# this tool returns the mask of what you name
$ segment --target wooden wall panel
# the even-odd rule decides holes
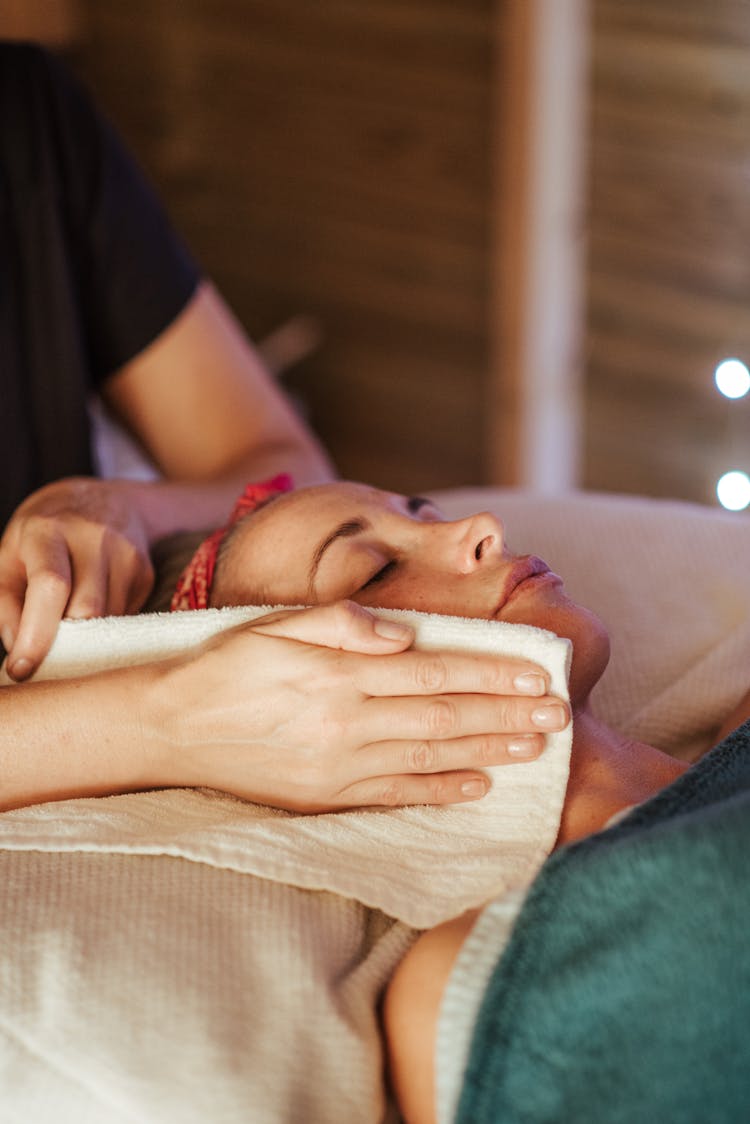
[[[507,264],[512,231],[502,217],[510,167],[503,140],[516,112],[508,97],[510,11],[525,11],[522,0],[322,0],[314,5],[288,0],[78,0],[87,34],[74,60],[156,181],[178,225],[254,336],[262,336],[293,313],[310,313],[323,325],[324,345],[290,379],[345,473],[414,489],[482,480],[492,470],[512,479],[522,389],[508,348],[515,296]],[[712,500],[714,480],[726,467],[749,467],[750,404],[728,404],[712,388],[713,365],[725,355],[750,356],[750,2],[737,0],[593,0],[591,99],[584,475],[586,486]],[[489,436],[504,437],[493,453]]]
[[[111,0],[107,4],[87,3],[88,35],[77,64],[153,176],[176,222],[255,337],[299,311],[318,317],[325,333],[322,350],[293,373],[292,381],[343,473],[394,486],[418,489],[480,480],[483,468],[482,430],[487,360],[487,301],[493,4],[488,0],[357,0],[322,0],[315,4],[276,0]]]
[[[750,435],[744,450],[727,436],[736,432],[739,417],[750,423],[748,407],[719,398],[711,380],[716,361],[730,355],[750,356],[750,198],[747,170],[750,157],[750,6],[743,0],[688,0],[677,5],[668,0],[595,0],[589,247],[586,479],[587,486],[713,501],[714,480],[728,467],[750,468]],[[745,464],[728,463],[740,455]]]

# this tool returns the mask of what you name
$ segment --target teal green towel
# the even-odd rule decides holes
[[[750,1117],[750,725],[746,723],[686,774],[611,829],[557,852],[549,859],[530,891],[509,943],[491,978],[478,1018],[457,1116],[457,1124],[502,1124],[550,1122],[557,1124],[738,1124]]]

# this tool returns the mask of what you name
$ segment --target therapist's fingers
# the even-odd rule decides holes
[[[549,688],[549,677],[541,667],[516,658],[495,653],[433,652],[411,650],[396,655],[387,661],[358,660],[354,672],[355,684],[364,694],[375,697],[452,695],[466,693],[491,695],[511,698],[521,697],[534,699],[545,695]]]
[[[376,613],[350,600],[303,610],[280,611],[256,620],[252,626],[255,631],[362,654],[363,659],[347,663],[347,672],[362,694],[381,697],[465,692],[536,697],[544,695],[549,690],[549,677],[544,669],[525,660],[497,655],[449,652],[402,651],[413,639],[413,631],[406,623],[378,617]],[[371,654],[381,654],[386,648],[395,653],[387,660],[366,658]]]
[[[11,651],[17,634],[21,615],[22,599],[22,593],[18,588],[18,582],[7,582],[0,573],[0,641],[7,654]]]
[[[66,542],[63,537],[46,533],[42,528],[38,534],[25,536],[20,561],[25,570],[26,584],[24,599],[16,636],[8,656],[7,669],[10,676],[18,681],[28,678],[36,669],[49,650],[69,600],[72,580],[71,564]]]
[[[72,619],[86,619],[107,615],[120,615],[138,610],[146,599],[153,583],[153,569],[149,557],[142,553],[128,540],[112,532],[104,531],[76,543],[73,549],[73,587],[65,616]]]
[[[491,781],[485,774],[468,771],[425,774],[400,774],[371,777],[355,783],[341,791],[339,796],[341,808],[374,806],[397,807],[412,805],[447,805],[475,801],[486,795],[491,786]]]
[[[154,585],[155,572],[149,556],[138,553],[136,564],[129,568],[130,578],[129,583],[125,586],[126,592],[124,608],[116,609],[110,607],[109,612],[116,615],[123,613],[133,614],[139,611],[147,599]],[[122,588],[125,583],[113,572],[110,576],[110,599],[114,588]],[[110,606],[114,605],[111,599]]]
[[[11,531],[7,530],[0,540],[0,640],[6,652],[10,652],[17,636],[26,584],[24,567],[18,561],[14,548],[14,537]]]
[[[402,774],[425,774],[464,770],[474,770],[537,759],[545,749],[545,739],[541,733],[523,734],[483,734],[451,739],[392,740],[373,744],[358,751],[357,769],[374,777],[394,771],[394,764]]]
[[[78,545],[72,553],[71,564],[72,573],[71,590],[65,613],[66,617],[77,620],[88,619],[105,615],[107,608],[107,585],[109,560],[106,551],[93,549]]]
[[[341,601],[332,604],[304,609],[273,612],[255,620],[250,627],[255,632],[299,641],[306,644],[356,653],[379,655],[401,651],[413,642],[414,632],[407,624],[378,618],[374,612],[352,601]]]
[[[76,542],[73,554],[65,535],[40,529],[23,537],[19,568],[25,569],[25,580],[16,581],[17,592],[0,588],[0,637],[8,653],[7,666],[9,675],[18,681],[28,678],[36,670],[51,646],[62,618],[81,619],[138,611],[153,585],[153,569],[148,558],[123,539],[116,539],[112,546],[103,547],[99,536]]]
[[[467,692],[510,697],[514,696],[537,697],[545,695],[549,688],[549,677],[541,667],[517,658],[498,654],[421,651],[412,650],[398,654],[388,661],[359,661],[355,674],[355,683],[364,694],[377,697],[392,696],[454,694]]]
[[[567,726],[570,716],[568,706],[552,695],[539,698],[504,697],[469,693],[422,697],[367,699],[351,722],[351,735],[361,747],[392,739],[396,730],[400,739],[408,741],[437,741],[499,733],[517,735],[531,733],[547,734],[560,731]],[[402,762],[400,772],[407,767]]]
[[[541,735],[531,735],[507,737],[487,735],[448,740],[383,743],[358,754],[361,763],[365,760],[367,776],[339,790],[339,799],[342,806],[358,807],[367,805],[396,807],[408,805],[442,805],[467,802],[483,798],[491,787],[491,779],[478,768],[535,760],[543,750],[544,740]],[[378,767],[393,764],[394,760],[403,762],[404,772],[379,774]]]

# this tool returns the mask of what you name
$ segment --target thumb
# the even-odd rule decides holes
[[[272,613],[255,621],[252,626],[254,631],[325,647],[360,653],[383,654],[402,651],[410,646],[414,638],[413,629],[407,625],[378,617],[375,612],[351,601],[341,601],[330,605]]]

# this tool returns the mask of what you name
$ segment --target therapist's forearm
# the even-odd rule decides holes
[[[170,781],[153,748],[159,741],[150,735],[151,708],[148,702],[151,674],[147,667],[118,670],[76,680],[35,683],[0,688],[0,810],[77,797],[113,794],[157,787]]]
[[[167,481],[175,483],[174,504],[182,510],[186,487],[189,503],[197,504],[193,530],[222,521],[245,482],[281,472],[291,472],[298,485],[330,479],[334,470],[322,446],[269,374],[251,342],[214,287],[204,282],[181,314],[153,342],[106,381],[101,392],[112,411],[141,444]],[[151,503],[149,522],[158,521],[162,534],[185,525],[169,526],[169,514]],[[144,497],[160,497],[159,488],[145,489]],[[211,504],[218,495],[218,507]]]
[[[175,532],[212,530],[226,522],[235,502],[249,481],[260,481],[281,472],[289,472],[297,484],[310,480],[323,481],[333,478],[326,461],[318,463],[313,456],[307,458],[303,451],[292,445],[270,445],[256,450],[214,479],[198,481],[162,480],[151,482],[129,481],[109,481],[99,486],[120,491],[130,510],[138,513],[150,543]]]

